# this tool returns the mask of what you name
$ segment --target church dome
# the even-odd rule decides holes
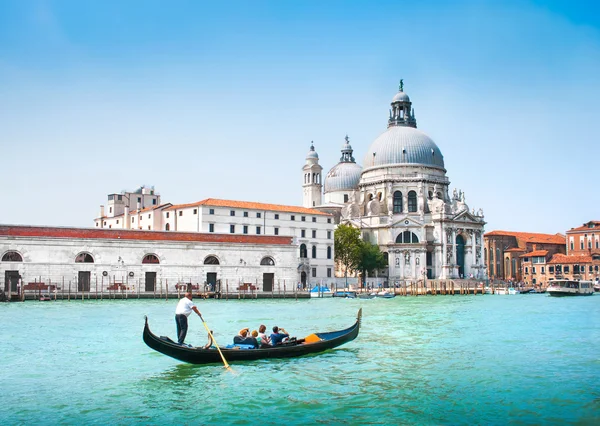
[[[369,148],[365,156],[364,163],[365,168],[388,165],[409,164],[419,164],[436,167],[444,169],[444,163],[441,151],[431,138],[421,131],[413,127],[405,126],[391,126],[374,141]]]
[[[337,191],[343,191],[357,189],[362,171],[362,167],[354,162],[340,162],[329,171],[325,179],[324,188],[324,192],[327,193]]]
[[[410,102],[410,99],[408,95],[402,91],[399,91],[394,97],[392,100],[392,103],[399,102]]]

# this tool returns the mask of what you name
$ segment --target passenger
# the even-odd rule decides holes
[[[234,337],[233,342],[235,344],[250,345],[254,347],[252,348],[258,348],[259,346],[258,342],[256,338],[248,335],[249,329],[250,328],[245,328],[241,330],[240,330],[239,334]]]
[[[265,324],[261,324],[258,331],[258,335],[260,338],[260,347],[267,347],[271,346],[271,341],[269,337],[265,334],[266,328]]]
[[[272,347],[273,346],[275,346],[281,343],[285,338],[289,338],[289,334],[287,333],[285,329],[274,326],[273,328],[273,332],[270,337]]]

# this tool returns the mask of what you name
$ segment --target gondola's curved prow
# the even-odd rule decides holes
[[[339,331],[314,333],[318,337],[317,341],[308,343],[301,339],[297,342],[261,349],[248,349],[250,350],[219,348],[228,362],[236,361],[294,357],[323,352],[354,340],[359,334],[362,316],[362,307],[358,312],[356,321],[351,327]],[[222,361],[217,350],[213,348],[206,349],[201,347],[188,347],[180,345],[167,337],[154,335],[150,330],[146,316],[143,334],[143,340],[149,347],[161,353],[187,363],[200,364],[220,363]]]

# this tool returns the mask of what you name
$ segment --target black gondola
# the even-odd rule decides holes
[[[276,358],[282,358],[295,357],[323,352],[353,340],[358,337],[362,314],[362,308],[358,312],[356,322],[349,328],[338,331],[318,333],[313,333],[317,338],[307,339],[300,339],[268,348],[254,349],[232,349],[220,347],[221,352],[228,362]],[[167,337],[154,335],[150,330],[146,316],[143,337],[144,342],[152,349],[181,361],[193,364],[200,364],[221,363],[222,361],[217,348],[189,347],[180,345]],[[313,342],[309,340],[318,340]]]

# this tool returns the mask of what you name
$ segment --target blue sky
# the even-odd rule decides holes
[[[344,137],[348,133],[360,165],[369,145],[386,127],[389,104],[401,77],[414,105],[419,128],[434,139],[442,151],[452,186],[464,190],[469,207],[483,208],[488,229],[557,233],[600,217],[596,183],[599,174],[600,60],[600,6],[591,1],[359,1],[252,2],[148,1],[0,1],[0,155],[4,179],[0,187],[0,223],[75,226],[91,226],[108,193],[153,184],[165,202],[186,203],[209,197],[301,205],[301,167],[313,139],[325,173],[338,162]]]

